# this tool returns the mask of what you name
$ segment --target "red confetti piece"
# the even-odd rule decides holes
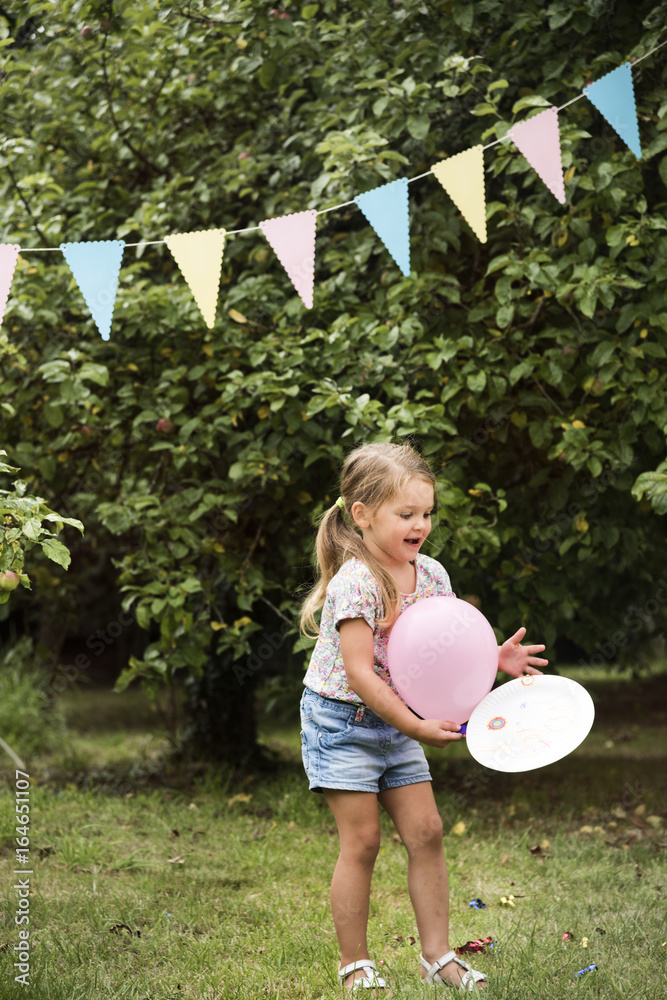
[[[484,938],[480,938],[474,941],[470,941],[455,950],[458,955],[468,953],[477,953],[484,952],[487,947],[493,948],[493,938],[489,936]]]

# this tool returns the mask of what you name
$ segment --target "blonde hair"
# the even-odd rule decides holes
[[[316,540],[318,575],[316,582],[303,604],[301,616],[301,631],[308,636],[317,636],[319,631],[315,616],[324,604],[328,584],[344,563],[353,556],[364,562],[378,583],[384,615],[378,625],[389,628],[401,610],[401,595],[396,582],[365,545],[361,533],[353,524],[351,510],[354,502],[362,502],[372,514],[383,504],[389,501],[411,480],[416,478],[428,482],[435,488],[435,477],[427,462],[409,445],[378,443],[361,446],[350,453],[344,464],[341,475],[341,492],[345,513],[337,503],[327,510],[321,520]]]

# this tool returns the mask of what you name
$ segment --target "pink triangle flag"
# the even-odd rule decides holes
[[[312,309],[313,303],[314,270],[315,262],[315,236],[317,213],[314,209],[304,211],[260,222],[260,228],[277,256],[306,307]]]
[[[20,249],[20,245],[0,244],[0,326],[2,322],[13,278],[15,267]]]
[[[550,107],[533,117],[513,127],[508,134],[533,168],[562,205],[566,202],[565,195],[558,123],[558,112],[556,107]]]

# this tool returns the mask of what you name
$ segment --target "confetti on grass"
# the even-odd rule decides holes
[[[477,953],[484,952],[486,948],[493,949],[493,937],[488,936],[483,939],[480,938],[475,941],[469,941],[462,946],[456,949],[457,956],[466,953]]]
[[[588,972],[593,971],[598,971],[597,967],[593,962],[592,964],[576,973],[576,976],[581,976]]]

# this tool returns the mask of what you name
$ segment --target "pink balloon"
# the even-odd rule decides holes
[[[490,691],[496,677],[498,666],[498,646],[492,627],[483,615],[471,603],[452,597],[431,597],[417,602],[406,609],[393,626],[388,641],[388,665],[393,683],[404,701],[422,718],[435,719],[462,724],[468,720],[473,710]]]

